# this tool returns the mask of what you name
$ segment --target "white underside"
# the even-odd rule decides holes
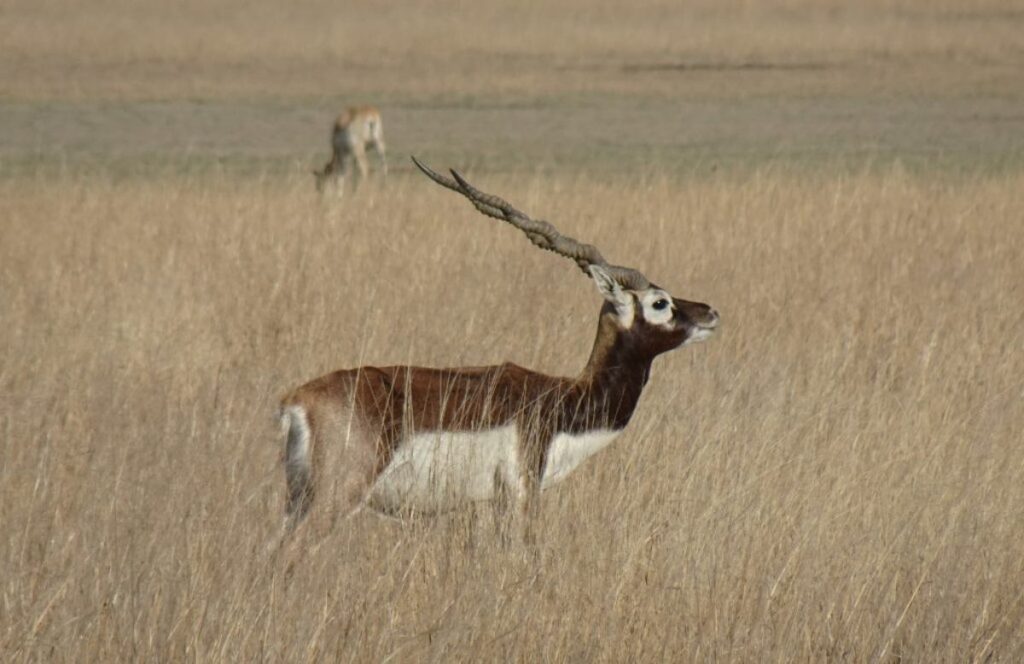
[[[704,327],[696,327],[691,333],[683,345],[688,345],[692,343],[702,342],[710,338],[714,332],[714,328]]]
[[[596,430],[581,434],[558,434],[549,449],[541,485],[542,489],[553,485],[564,479],[585,460],[608,445],[619,435],[620,431],[610,430]]]
[[[409,510],[427,512],[441,511],[463,502],[492,500],[505,487],[515,498],[524,490],[521,478],[518,432],[513,424],[502,428],[484,432],[433,432],[416,435],[399,446],[389,465],[376,481],[371,491],[369,501],[372,506],[390,512]],[[618,435],[619,431],[598,430],[580,434],[558,434],[549,449],[541,487],[546,488],[564,479],[587,458],[606,446]]]

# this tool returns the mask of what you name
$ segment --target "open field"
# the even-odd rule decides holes
[[[942,90],[944,95],[1011,94],[1011,83],[1021,81],[1023,8],[1009,0],[869,0],[854,4],[833,0],[774,0],[767,2],[696,0],[683,6],[672,0],[644,0],[627,8],[612,0],[509,1],[353,2],[341,7],[328,0],[308,0],[298,3],[186,0],[169,5],[153,1],[93,0],[86,4],[55,0],[8,0],[0,17],[0,92],[5,98],[51,100],[282,98],[369,95],[383,103],[402,98],[438,101],[596,93],[603,95],[669,95],[742,99],[752,95],[850,93],[852,83],[866,92],[921,95]]]
[[[120,175],[179,173],[225,165],[232,173],[305,170],[325,152],[330,121],[344,104],[369,101],[383,107],[390,147],[398,154],[427,153],[494,170],[583,169],[590,172],[643,167],[686,173],[714,168],[751,169],[779,159],[811,168],[900,160],[910,166],[961,172],[1020,170],[1024,163],[1024,9],[1007,0],[855,3],[789,0],[742,2],[647,0],[638,5],[585,0],[398,3],[248,2],[61,1],[15,0],[0,11],[0,174],[111,170]]]
[[[676,5],[651,1],[626,13],[611,3],[499,3],[354,6],[178,3],[9,3],[0,16],[0,650],[3,661],[1021,661],[1024,657],[1024,166],[1024,14],[1012,2],[868,3],[860,9],[796,0],[792,2]],[[463,166],[475,182],[644,272],[676,295],[714,304],[725,321],[716,339],[663,356],[626,435],[544,496],[537,551],[497,545],[484,508],[403,524],[363,514],[336,530],[289,574],[262,554],[280,524],[284,495],[274,405],[283,391],[326,370],[361,364],[479,365],[507,360],[558,375],[577,372],[589,353],[600,297],[575,268],[410,172],[412,151],[434,164]],[[308,169],[324,159],[331,114],[345,101],[381,101],[395,174],[336,204],[316,199]]]
[[[469,529],[464,514],[403,528],[367,515],[336,533],[287,581],[255,555],[278,526],[283,495],[270,412],[280,390],[331,368],[362,363],[478,364],[507,359],[555,373],[574,372],[586,359],[599,298],[575,269],[418,179],[401,177],[332,214],[315,204],[305,179],[273,183],[189,180],[115,184],[103,180],[13,181],[3,185],[3,487],[3,649],[30,658],[299,659],[305,652],[417,660],[542,654],[555,660],[681,657],[739,659],[901,656],[914,661],[1024,656],[1022,427],[1024,420],[1021,230],[1022,177],[939,186],[894,172],[812,181],[768,174],[743,182],[507,178],[486,182],[644,269],[674,291],[713,302],[727,321],[719,339],[662,358],[629,434],[545,498],[539,565]]]

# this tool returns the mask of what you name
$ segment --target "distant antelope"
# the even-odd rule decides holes
[[[504,200],[476,189],[454,170],[451,179],[412,159],[431,180],[468,198],[480,213],[507,222],[524,233],[537,246],[571,259],[593,279],[605,301],[600,312],[596,338],[587,364],[578,378],[553,377],[509,363],[494,366],[438,369],[415,366],[363,367],[330,373],[295,389],[281,400],[282,431],[287,431],[284,453],[287,490],[285,535],[311,511],[328,524],[364,505],[388,514],[434,513],[466,502],[513,498],[525,520],[527,538],[540,491],[562,481],[585,459],[605,447],[624,429],[634,412],[656,356],[686,344],[707,339],[719,323],[718,313],[706,304],[674,298],[637,270],[608,264],[596,248],[560,234],[549,222],[531,219]]]
[[[315,172],[317,191],[322,191],[324,184],[329,178],[334,180],[338,186],[342,186],[344,178],[354,160],[357,167],[357,186],[360,179],[365,178],[368,172],[367,149],[374,149],[380,157],[383,174],[387,175],[386,149],[383,137],[381,117],[379,110],[372,106],[349,107],[336,120],[331,134],[332,156],[322,169]]]

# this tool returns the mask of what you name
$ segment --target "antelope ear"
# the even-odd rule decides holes
[[[620,315],[623,316],[632,311],[632,298],[626,293],[623,290],[616,280],[602,267],[596,264],[591,264],[588,269],[597,286],[599,291],[605,300],[615,305]]]

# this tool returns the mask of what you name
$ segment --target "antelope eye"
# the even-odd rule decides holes
[[[652,306],[656,310],[663,310],[668,307],[669,303],[667,299],[662,298],[654,302]]]

